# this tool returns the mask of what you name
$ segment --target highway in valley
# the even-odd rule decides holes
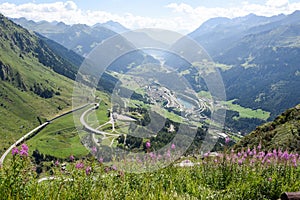
[[[11,152],[13,148],[19,145],[23,142],[30,137],[31,137],[31,135],[39,131],[43,128],[47,126],[50,122],[46,122],[44,123],[32,130],[30,132],[23,136],[7,149],[3,155],[1,156],[0,161],[0,165],[1,167],[7,155]]]
[[[86,104],[78,108],[74,109],[70,111],[65,112],[42,124],[29,132],[23,136],[8,148],[1,157],[0,160],[0,166],[2,166],[7,155],[11,152],[13,148],[18,146],[22,143],[27,139],[31,137],[42,129],[44,128],[53,121],[59,118],[76,111],[88,106],[91,104]]]
[[[95,129],[88,125],[89,124],[85,121],[85,117],[86,115],[94,110],[99,107],[99,104],[95,104],[95,106],[91,108],[90,108],[83,113],[80,118],[80,122],[84,127],[84,129],[88,130],[90,132],[98,135],[109,136],[119,136],[119,134],[115,134],[102,131]]]

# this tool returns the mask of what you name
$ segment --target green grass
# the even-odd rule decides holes
[[[90,106],[75,112],[75,120],[72,113],[57,119],[52,122],[36,135],[28,141],[28,143],[32,150],[38,149],[41,153],[50,155],[59,158],[67,158],[71,155],[82,157],[87,155],[89,151],[81,144],[80,136],[81,137],[87,133],[83,131],[78,132],[73,121],[76,120],[76,124],[80,124],[79,117]],[[107,116],[107,111],[110,107],[109,96],[103,92],[97,91],[97,96],[101,99],[99,109],[87,116],[86,121],[95,128],[109,120]]]
[[[69,109],[70,105],[70,94],[67,93],[66,90],[71,90],[71,81],[67,81],[63,78],[61,81],[65,86],[64,91],[66,92],[62,92],[60,96],[56,96],[50,99],[44,99],[30,92],[25,92],[18,89],[6,82],[0,80],[0,100],[1,104],[0,109],[0,147],[1,145],[0,153],[11,144],[25,134],[34,128],[39,125],[38,117],[42,121],[49,119],[56,115],[64,109]]]
[[[107,124],[103,126],[99,129],[104,131],[107,132],[111,132],[112,128],[112,124]]]
[[[264,120],[267,120],[270,116],[270,112],[264,111],[260,109],[255,110],[251,110],[253,109],[243,107],[237,104],[233,104],[234,100],[230,100],[232,101],[223,102],[224,105],[227,106],[228,109],[231,110],[239,112],[239,118],[256,118]]]
[[[39,183],[37,176],[28,157],[21,157],[17,155],[13,157],[8,166],[0,168],[0,193],[1,199],[51,199],[120,199],[137,200],[141,199],[158,200],[163,200],[176,199],[180,200],[191,199],[221,199],[219,200],[228,199],[236,200],[243,199],[279,199],[281,194],[285,192],[295,192],[299,190],[300,182],[300,161],[296,161],[296,167],[292,158],[296,154],[290,154],[291,158],[278,158],[273,154],[267,157],[271,162],[262,162],[264,155],[261,159],[246,152],[247,156],[243,161],[238,157],[238,152],[221,154],[217,156],[206,156],[201,160],[191,159],[196,165],[192,167],[179,167],[172,163],[166,167],[152,171],[148,170],[166,161],[164,155],[160,162],[153,158],[149,161],[150,157],[141,162],[137,162],[133,160],[126,160],[102,163],[93,158],[82,160],[77,160],[66,164],[67,173],[61,171],[61,162],[51,167],[51,176],[55,176],[56,180],[50,180]],[[130,168],[134,172],[144,169],[144,173],[131,173],[125,170]],[[82,163],[84,167],[80,168],[76,167],[77,163]],[[257,156],[263,152],[257,152]],[[117,168],[111,167],[113,164]],[[123,168],[124,164],[127,168]]]
[[[288,110],[276,117],[274,121],[259,126],[251,133],[242,138],[242,139],[236,146],[236,148],[241,148],[245,146],[253,146],[256,144],[261,143],[266,149],[264,150],[269,150],[277,148],[286,149],[290,151],[296,151],[300,154],[300,148],[299,144],[300,140],[300,125],[299,121],[300,117],[300,110],[299,105],[294,108]]]
[[[144,108],[148,109],[149,107],[150,106],[146,104],[141,101],[130,99],[129,106],[135,108]]]
[[[106,146],[110,146],[113,139],[113,137],[110,137],[103,139],[101,143],[101,144]],[[114,143],[116,141],[115,139]],[[114,136],[114,138],[115,138],[115,137]]]
[[[109,121],[108,113],[108,109],[110,109],[110,105],[109,107],[108,104],[106,102],[102,101],[99,106],[99,107],[96,111],[96,115],[98,122],[99,120],[99,125],[103,124],[108,121]]]
[[[36,50],[48,55],[47,59],[51,59],[53,63],[58,64],[58,56],[53,54],[50,50],[40,44],[38,38],[18,26],[14,25],[1,15],[1,22],[0,50],[0,69],[3,74],[0,78],[0,155],[11,144],[25,134],[40,124],[38,117],[42,122],[51,118],[61,112],[70,109],[73,85],[73,81],[55,72],[49,67],[45,67],[39,60],[41,55],[37,56]],[[47,99],[40,97],[34,88],[38,83],[44,92],[47,89],[56,93],[52,98]],[[60,62],[62,69],[66,63]]]
[[[95,110],[88,113],[85,118],[86,121],[91,127],[96,128],[105,123],[108,121],[109,121],[108,113],[108,109],[110,109],[110,107],[108,103],[104,101],[101,101],[98,109]]]
[[[73,114],[69,114],[65,116],[54,121],[46,127],[40,132],[35,136],[28,141],[29,147],[33,150],[37,149],[39,152],[57,157],[58,158],[67,158],[71,155],[80,157],[88,155],[88,150],[81,144],[77,129],[75,128],[74,123]]]
[[[203,98],[212,99],[212,97],[210,93],[211,92],[205,91],[200,91],[199,93],[198,91],[198,96],[199,98]]]

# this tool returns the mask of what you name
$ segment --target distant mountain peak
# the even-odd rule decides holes
[[[300,15],[300,10],[295,10],[297,11],[295,11],[290,15]]]
[[[104,25],[108,24],[109,25],[121,25],[121,24],[115,21],[111,20],[108,21],[102,24]]]
[[[256,17],[257,15],[253,13],[251,13],[245,16],[246,17]]]
[[[121,24],[118,22],[111,20],[108,21],[104,23],[98,23],[93,26],[94,27],[104,27],[113,31],[117,33],[121,33],[129,31],[129,29],[125,27]]]
[[[286,17],[298,19],[299,21],[300,15],[300,10],[297,10],[295,11]]]

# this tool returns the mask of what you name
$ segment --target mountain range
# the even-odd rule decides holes
[[[0,121],[1,147],[5,148],[15,139],[29,130],[62,110],[70,106],[72,85],[78,70],[86,55],[98,44],[110,37],[128,30],[120,24],[113,22],[91,26],[81,24],[67,25],[61,22],[33,22],[24,18],[16,19],[12,22],[0,14],[0,97],[1,101],[0,108],[1,116]],[[200,43],[218,65],[224,82],[228,100],[233,100],[234,104],[253,109],[260,109],[271,112],[270,120],[275,119],[277,115],[300,103],[300,90],[296,90],[300,85],[300,21],[300,10],[288,15],[281,15],[270,17],[264,17],[253,15],[231,19],[223,18],[216,18],[208,21],[188,35]],[[240,117],[235,113],[228,112],[227,123],[232,125],[234,130],[242,130],[246,134],[265,121]],[[105,84],[101,84],[104,90],[110,89],[118,80],[108,74],[104,74]],[[132,59],[138,60],[137,65],[147,57],[144,53],[139,52],[126,60],[127,65]],[[197,85],[196,77],[191,74],[186,77],[193,84]],[[201,92],[206,87],[193,87]],[[111,67],[117,67],[121,64],[116,62]]]
[[[27,20],[24,18],[19,18],[17,19],[11,19],[16,23],[30,30],[38,33],[50,39],[83,56],[87,56],[91,50],[99,44],[104,40],[117,34],[125,32],[129,30],[120,24],[113,21],[109,21],[105,23],[98,23],[93,26],[89,26],[84,24],[80,24],[68,25],[62,22],[49,22],[45,21],[35,22],[31,20]]]
[[[63,110],[71,108],[72,94],[74,84],[73,80],[85,76],[84,81],[88,83],[94,77],[87,77],[84,71],[78,72],[81,65],[85,58],[77,53],[40,33],[28,30],[10,20],[4,16],[0,15],[0,98],[1,102],[0,107],[0,129],[1,147],[0,151],[4,150],[8,145],[33,128],[56,115]],[[68,28],[64,34],[68,36],[68,32],[78,31],[84,35],[74,42],[84,42],[89,41],[94,42],[100,38],[105,38],[108,36],[100,34],[96,37],[98,30],[102,33],[117,34],[97,24],[94,28],[84,25],[77,25],[69,26],[62,23],[55,23],[41,22],[36,23],[48,30],[48,33],[58,31],[57,26]],[[128,65],[132,66],[141,64],[146,59],[156,60],[140,51],[136,51],[117,60],[109,66],[116,71],[128,70]],[[98,83],[97,88],[103,91],[111,91],[119,80],[107,73],[105,71]],[[109,22],[102,26],[111,26],[116,25],[116,23]],[[30,21],[27,23],[34,26],[34,22]],[[118,25],[119,31],[124,31]],[[89,73],[88,76],[94,76]],[[133,95],[136,92],[132,91]]]
[[[72,79],[75,79],[80,61],[72,58],[77,57],[81,57],[61,45],[52,41],[50,42],[45,38],[41,38],[9,20],[0,13],[0,103],[0,135],[1,139],[0,144],[2,151],[22,135],[60,112],[60,111],[71,107],[71,92],[73,87],[73,83]]]
[[[279,15],[271,17],[263,17],[252,14],[242,17],[230,19],[226,18],[215,18],[207,21],[189,35],[199,43],[210,55],[217,64],[221,64],[220,71],[222,75],[226,90],[227,100],[235,100],[234,103],[253,109],[261,109],[271,112],[270,120],[274,118],[285,110],[295,106],[300,102],[300,90],[297,89],[300,85],[300,11],[296,11],[289,15]]]

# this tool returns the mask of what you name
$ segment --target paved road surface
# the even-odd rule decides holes
[[[12,150],[12,149],[20,144],[24,141],[34,133],[39,130],[43,128],[49,124],[49,122],[46,122],[41,125],[37,127],[25,135],[23,136],[17,141],[7,149],[5,153],[4,153],[0,159],[0,165],[1,167],[3,163],[5,158]]]
[[[74,112],[83,108],[91,104],[86,104],[78,108],[74,109],[70,111],[68,111],[44,123],[32,130],[30,132],[23,136],[17,141],[7,149],[5,153],[4,153],[0,159],[0,165],[1,167],[7,155],[11,152],[13,148],[19,145],[27,139],[33,134],[45,127],[52,121],[56,120],[57,119],[70,113]]]
[[[106,136],[118,136],[119,134],[108,133],[103,131],[98,130],[93,128],[86,123],[85,119],[84,119],[87,114],[92,111],[95,110],[96,107],[99,107],[99,104],[96,104],[95,107],[93,107],[87,110],[82,114],[80,118],[80,122],[84,127],[86,129],[91,132],[95,134]]]

